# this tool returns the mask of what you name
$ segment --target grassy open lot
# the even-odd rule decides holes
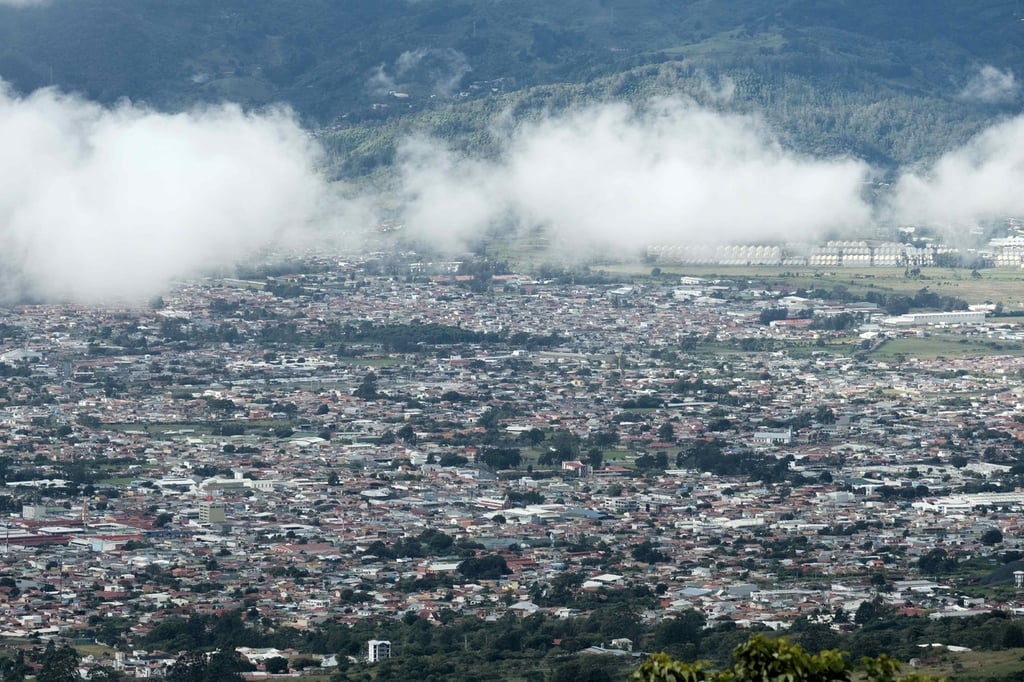
[[[928,360],[944,357],[965,356],[1024,355],[1024,343],[1011,341],[987,339],[977,339],[951,334],[934,334],[924,337],[911,337],[891,339],[887,340],[870,353],[870,358],[884,363],[913,358]]]
[[[733,53],[741,44],[747,49],[757,48],[772,49],[777,49],[783,46],[786,42],[782,35],[777,33],[761,33],[751,37],[749,34],[741,35],[739,31],[729,31],[695,43],[682,45],[665,49],[665,53],[681,57],[713,56]]]
[[[904,671],[945,677],[952,681],[1011,680],[1024,679],[1024,649],[1019,648],[991,651],[950,652],[944,648],[936,647],[922,648],[916,667],[905,666]]]
[[[537,448],[521,448],[521,463],[517,470],[526,471],[527,466],[532,466],[538,470],[560,470],[561,464],[540,465],[538,461],[539,457],[544,453],[547,443]],[[608,448],[602,448],[603,464],[613,464],[632,468],[633,464],[631,460],[635,453],[622,446],[615,446]],[[584,444],[581,448],[580,458],[585,458],[589,447]],[[676,451],[671,451],[671,457],[674,461]]]
[[[957,334],[933,333],[928,336],[888,339],[873,349],[868,356],[871,360],[882,362],[900,362],[910,359],[931,360],[944,357],[974,356],[978,357],[997,356],[1024,356],[1024,342],[982,338],[972,338]],[[795,340],[775,340],[771,350],[785,352],[789,357],[808,358],[821,351],[830,356],[851,356],[862,350],[858,339],[830,339],[820,345],[809,341]],[[742,350],[737,344],[723,343],[703,343],[689,355],[743,355],[752,352]],[[765,351],[751,351],[756,353]]]
[[[849,356],[860,349],[860,339],[833,339],[825,340],[820,344],[807,340],[776,339],[772,341],[771,351],[784,352],[791,357],[804,358],[810,357],[817,353],[824,353],[835,356]],[[728,341],[722,342],[700,342],[694,351],[688,351],[686,355],[746,355],[752,353],[765,353],[765,350],[748,351],[741,348],[738,341]]]
[[[653,267],[660,267],[663,278],[686,275],[713,279],[752,280],[769,287],[834,289],[840,285],[853,294],[864,294],[872,290],[883,293],[912,294],[925,287],[941,296],[956,296],[971,303],[1002,302],[1006,311],[1024,311],[1024,271],[1008,268],[980,270],[980,277],[973,277],[968,269],[934,268],[924,269],[920,277],[912,278],[905,276],[903,268],[831,268],[704,266],[682,266],[634,263],[609,265],[592,268],[628,276],[649,277]]]
[[[97,483],[106,485],[125,486],[129,485],[135,479],[131,477],[111,477],[109,478],[103,478],[96,480]]]
[[[626,448],[612,448],[603,450],[603,461],[606,463],[612,463],[625,466],[627,458],[634,454]]]
[[[143,432],[152,437],[166,436],[168,433],[182,435],[186,434],[190,436],[199,437],[212,435],[215,427],[222,425],[235,425],[244,426],[247,434],[266,431],[281,427],[287,427],[291,425],[287,420],[271,420],[249,421],[226,420],[222,422],[167,422],[146,424],[134,423],[116,423],[104,424],[102,428],[123,432],[138,431]]]
[[[91,655],[99,659],[106,658],[113,658],[115,650],[102,644],[76,644],[73,648],[82,656],[87,656]]]

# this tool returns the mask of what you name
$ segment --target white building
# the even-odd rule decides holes
[[[753,440],[756,445],[764,446],[779,445],[788,445],[792,443],[793,439],[792,427],[784,430],[763,430],[755,432],[753,436]]]
[[[367,659],[369,663],[375,663],[391,657],[391,642],[387,640],[369,640],[368,645],[368,655]]]
[[[914,313],[905,314],[897,317],[890,317],[882,320],[883,324],[898,326],[932,325],[951,324],[985,324],[985,311],[951,311],[949,312]]]

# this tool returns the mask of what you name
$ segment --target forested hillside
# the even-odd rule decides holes
[[[882,166],[916,161],[964,140],[988,121],[1019,109],[1012,72],[1024,54],[1024,12],[1016,2],[789,0],[493,0],[297,0],[289,2],[270,0],[53,0],[34,7],[0,6],[0,76],[22,93],[51,83],[107,104],[125,97],[173,111],[199,102],[229,100],[253,107],[282,102],[294,107],[309,127],[321,127],[343,173],[364,173],[391,158],[395,134],[418,127],[466,147],[487,147],[490,125],[499,112],[527,115],[575,103],[612,98],[641,101],[653,95],[686,95],[713,107],[762,111],[792,146],[814,154],[850,153]]]

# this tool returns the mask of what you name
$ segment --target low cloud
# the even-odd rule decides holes
[[[733,100],[736,90],[736,83],[730,76],[720,75],[714,78],[702,71],[697,73],[698,79],[698,92],[702,100],[718,104],[727,103]]]
[[[464,78],[472,69],[465,55],[451,48],[423,48],[415,50],[403,52],[395,61],[390,69],[384,64],[377,67],[370,75],[367,86],[373,96],[382,96],[390,93],[401,87],[414,86],[427,89],[433,94],[450,96],[458,89]]]
[[[1011,69],[1001,70],[991,65],[983,65],[959,94],[960,99],[982,102],[988,104],[995,104],[1011,102],[1017,98],[1019,91],[1019,86]]]
[[[226,105],[170,115],[127,103],[109,109],[48,88],[21,98],[0,82],[0,214],[0,298],[31,297],[76,301],[142,300],[166,288],[174,278],[191,276],[222,267],[248,256],[316,220],[329,194],[318,170],[318,150],[287,110],[279,109],[257,114]]]
[[[383,63],[372,70],[367,82],[367,88],[371,95],[377,97],[382,97],[395,91],[398,87],[393,77],[389,75]]]
[[[19,8],[49,4],[50,0],[0,0],[0,8],[5,6]]]
[[[461,250],[487,233],[543,229],[557,255],[579,257],[612,250],[625,254],[651,244],[803,242],[834,235],[858,236],[878,221],[948,227],[950,234],[986,221],[1024,213],[1024,116],[1000,123],[926,168],[904,173],[882,206],[871,205],[863,191],[874,170],[857,158],[808,156],[786,149],[758,116],[713,112],[685,100],[654,101],[639,108],[623,104],[597,105],[491,131],[500,140],[497,153],[486,157],[458,152],[436,138],[407,138],[399,147],[394,180],[386,192],[362,193],[324,181],[320,150],[286,108],[252,114],[230,104],[170,115],[128,103],[107,108],[49,88],[21,97],[0,86],[0,241],[0,301],[27,297],[88,302],[144,301],[176,280],[219,270],[273,246],[352,247],[353,228],[367,229],[383,220],[403,222],[412,238],[445,250]]]
[[[900,223],[923,224],[945,229],[950,237],[987,221],[1024,215],[1024,129],[1024,117],[1018,117],[990,127],[967,144],[942,156],[929,167],[903,175],[897,184],[892,204],[892,214]]]
[[[398,152],[408,232],[423,240],[455,248],[485,231],[544,227],[561,247],[576,255],[588,249],[637,248],[649,243],[725,243],[738,240],[800,240],[868,225],[872,210],[861,194],[871,170],[865,163],[847,158],[820,159],[785,150],[757,117],[717,114],[686,102],[665,101],[639,111],[622,104],[601,105],[521,127],[508,137],[498,160],[486,160],[456,153],[436,140],[420,138],[408,141]]]

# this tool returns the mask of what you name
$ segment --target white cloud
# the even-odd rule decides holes
[[[459,86],[464,78],[472,69],[463,53],[451,48],[437,49],[432,48],[403,52],[395,63],[397,73],[400,78],[411,79],[427,83],[436,94],[451,95]]]
[[[422,48],[415,50],[403,52],[395,61],[390,71],[383,64],[374,69],[368,80],[367,87],[372,95],[381,96],[409,85],[414,85],[427,88],[435,94],[447,96],[453,94],[460,85],[463,79],[472,69],[465,55],[453,48]]]
[[[406,203],[405,220],[412,235],[455,247],[488,228],[545,226],[567,249],[640,247],[648,243],[693,241],[725,243],[732,240],[798,240],[870,223],[871,210],[860,194],[871,170],[864,163],[849,159],[814,159],[783,149],[757,118],[718,114],[680,101],[658,102],[643,113],[619,104],[597,106],[522,127],[507,139],[499,161],[487,161],[454,153],[435,140],[419,138],[406,143],[400,151],[399,161]]]
[[[1024,212],[1024,116],[996,125],[926,169],[903,174],[889,202],[876,211],[861,193],[873,170],[862,161],[848,158],[816,158],[785,149],[757,116],[720,114],[679,100],[652,102],[639,110],[621,103],[594,106],[491,132],[504,138],[493,158],[457,153],[435,139],[415,136],[400,145],[393,193],[339,195],[343,188],[329,187],[319,172],[320,151],[286,109],[254,114],[229,105],[169,115],[127,103],[109,109],[48,88],[23,98],[0,86],[0,289],[0,299],[21,295],[82,301],[143,300],[162,291],[175,279],[222,269],[271,245],[330,241],[351,247],[349,226],[370,227],[380,220],[376,202],[405,224],[411,236],[456,250],[488,231],[545,228],[560,254],[582,256],[589,250],[636,249],[655,243],[713,243],[816,240],[829,233],[859,234],[878,216],[907,223],[960,227]]]
[[[142,300],[165,288],[173,278],[197,274],[233,263],[313,220],[327,195],[325,184],[317,172],[318,150],[286,109],[253,114],[228,105],[169,115],[126,103],[108,109],[49,88],[21,98],[0,83],[0,217],[1,263],[7,296],[21,294],[86,301]]]
[[[50,0],[0,0],[0,7],[6,6],[19,8],[23,7],[36,6],[47,4],[49,4]]]
[[[397,86],[394,79],[388,73],[383,63],[372,70],[367,82],[367,88],[372,96],[378,97],[382,97],[396,90]]]
[[[736,89],[736,83],[730,76],[723,75],[713,78],[703,71],[697,73],[698,79],[698,92],[704,101],[715,103],[727,103],[731,101],[735,95]]]
[[[971,100],[991,104],[1011,102],[1018,97],[1019,86],[1011,69],[1001,70],[991,65],[983,65],[959,94],[960,99]]]
[[[990,127],[961,148],[949,152],[929,167],[919,171],[906,173],[898,182],[892,204],[893,215],[899,222],[923,224],[947,228],[951,237],[984,221],[1024,215],[1024,128],[1024,117],[1018,117]]]

